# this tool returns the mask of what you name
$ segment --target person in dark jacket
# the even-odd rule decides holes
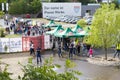
[[[77,50],[79,57],[80,55],[80,50],[81,46],[79,41],[78,43],[77,46]]]
[[[63,57],[62,54],[62,50],[61,43],[59,43],[58,46],[58,55],[59,57]]]
[[[38,65],[40,61],[40,64],[42,62],[41,55],[41,48],[38,46],[36,50],[37,58],[37,63]]]
[[[69,58],[72,58],[73,56],[73,48],[74,44],[71,42],[69,46]]]

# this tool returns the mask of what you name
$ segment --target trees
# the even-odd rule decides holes
[[[42,6],[41,5],[41,1],[39,0],[26,0],[28,1],[24,0],[20,0],[18,1],[14,1],[10,3],[9,9],[9,13],[12,14],[24,14],[29,13],[32,14],[30,13],[35,14],[41,10]]]
[[[84,5],[88,4],[89,3],[95,3],[97,1],[95,0],[77,0],[80,2]]]
[[[120,11],[116,9],[115,10],[115,6],[116,5],[112,4],[107,5],[109,4],[103,4],[102,7],[97,10],[94,16],[94,17],[91,27],[91,34],[88,38],[87,41],[92,44],[96,46],[103,47],[105,51],[105,58],[107,61],[107,49],[113,45],[114,44],[116,44],[119,39],[118,38],[119,34],[120,36],[120,28],[119,24],[120,26],[119,20],[120,22]]]
[[[51,0],[51,2],[70,2],[70,0]]]
[[[3,11],[0,11],[0,18],[3,17],[4,13]]]
[[[18,0],[20,1],[15,1],[10,4],[9,11],[7,11],[11,14],[21,14],[26,13],[27,4],[26,6],[27,2],[23,0]]]
[[[40,11],[42,7],[42,5],[40,1],[41,0],[34,0],[33,3],[32,1],[30,5],[32,6],[32,11],[29,13],[36,13]]]
[[[80,20],[76,23],[82,27],[85,27],[87,24],[84,19],[82,19]]]

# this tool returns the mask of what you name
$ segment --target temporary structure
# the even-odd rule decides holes
[[[51,20],[48,24],[42,26],[46,28],[56,27],[61,24],[57,24],[53,21],[55,20]]]
[[[53,35],[57,33],[58,32],[64,31],[65,30],[61,27],[63,26],[57,26],[54,30],[50,31],[47,31],[46,34]]]
[[[66,30],[65,31],[57,32],[55,35],[56,37],[60,37],[65,38],[71,36],[75,34],[70,28],[66,28]]]
[[[78,33],[82,31],[83,31],[82,27],[78,25],[76,25],[72,30],[73,32]]]

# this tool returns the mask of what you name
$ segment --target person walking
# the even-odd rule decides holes
[[[76,46],[75,41],[72,42],[73,46],[73,54],[76,55]]]
[[[119,56],[120,54],[120,41],[116,46],[116,51],[114,55],[114,59],[116,56],[117,55],[120,60]]]
[[[62,56],[62,52],[61,41],[58,45],[58,54],[59,58],[62,57],[64,56]]]
[[[38,46],[36,50],[37,58],[37,64],[39,64],[39,62],[42,63],[41,54],[41,48]]]
[[[80,49],[81,47],[80,42],[78,42],[77,47],[78,56],[80,56]]]
[[[91,46],[88,52],[89,54],[90,59],[91,58],[93,57],[93,50]]]
[[[30,41],[30,55],[34,54],[33,55],[35,56],[34,47],[34,45],[32,41]]]
[[[69,46],[69,58],[72,58],[73,56],[73,48],[74,44],[71,42]]]

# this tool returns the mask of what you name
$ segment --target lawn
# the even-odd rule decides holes
[[[5,38],[19,38],[23,36],[19,34],[8,34],[10,35],[6,35]]]

